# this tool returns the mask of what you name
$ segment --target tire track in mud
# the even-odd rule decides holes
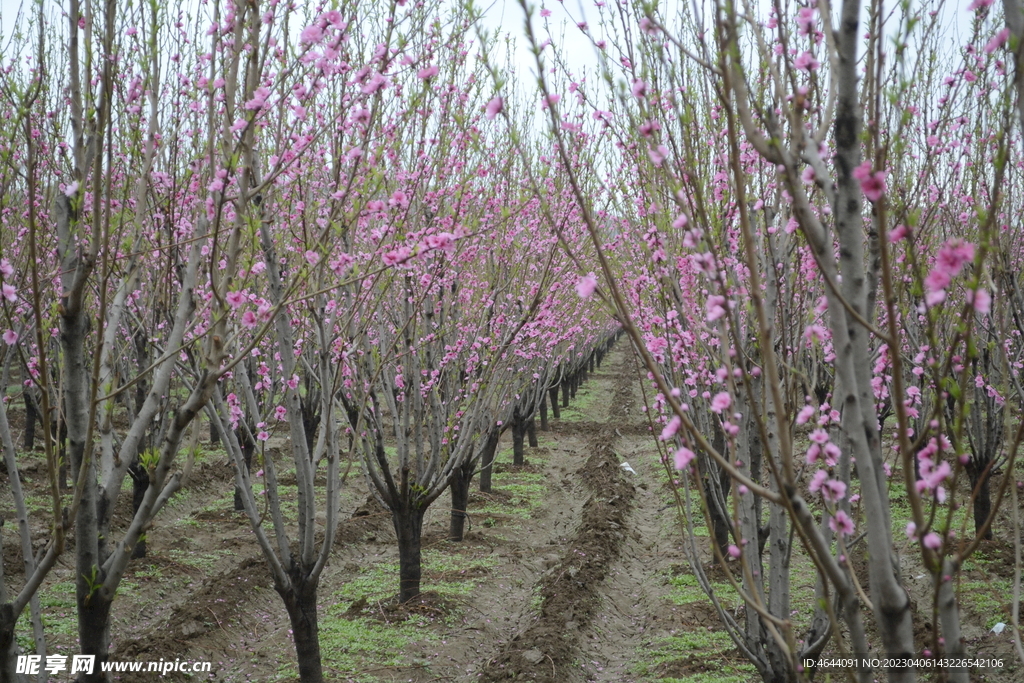
[[[587,447],[592,454],[576,474],[589,495],[583,506],[580,525],[557,563],[547,571],[538,583],[542,599],[539,615],[528,628],[504,644],[500,653],[487,662],[478,680],[488,683],[511,680],[533,680],[551,683],[584,679],[578,663],[582,642],[607,603],[604,587],[626,541],[630,515],[637,491],[620,464],[615,448],[621,432],[616,422],[626,423],[635,403],[629,352],[620,351],[614,371],[615,387],[610,411],[611,421],[577,424],[572,432],[583,433],[590,427],[591,438]]]

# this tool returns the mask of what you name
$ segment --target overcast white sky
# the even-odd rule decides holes
[[[542,41],[546,36],[543,27],[545,21],[539,15],[540,6],[552,11],[546,21],[552,30],[554,42],[571,61],[575,70],[596,67],[597,62],[591,42],[585,38],[576,26],[577,21],[586,19],[593,31],[597,30],[594,0],[529,0],[539,7],[534,16],[534,31]],[[513,60],[519,81],[528,88],[534,88],[534,81],[530,77],[534,70],[534,61],[527,49],[523,32],[524,22],[523,11],[516,0],[474,0],[484,12],[484,25],[489,29],[497,29],[503,34],[509,34],[516,40],[516,49]],[[956,31],[963,34],[969,31],[971,15],[965,8],[971,0],[947,0],[943,9],[944,23],[950,28],[950,45],[962,44],[955,36]],[[19,8],[32,12],[35,0],[0,0],[0,34],[7,36],[14,27]],[[50,8],[65,5],[67,1],[43,0]],[[503,59],[504,48],[502,43],[501,49],[492,50],[490,54],[497,59]],[[663,7],[693,0],[660,0]],[[768,0],[755,0],[765,7],[765,17],[769,5]],[[607,5],[614,5],[617,0],[607,0]],[[558,28],[566,24],[564,35]],[[3,61],[9,59],[10,55],[3,54]],[[890,0],[886,5],[895,5],[895,0]]]
[[[525,70],[533,65],[533,59],[526,49],[523,35],[524,13],[516,0],[476,0],[477,7],[485,11],[484,24],[489,29],[497,29],[503,34],[510,34],[517,39],[516,61],[520,75],[525,76],[530,72]],[[543,5],[553,13],[547,20],[555,31],[564,22],[569,22],[564,39],[561,43],[582,64],[597,65],[592,46],[575,26],[575,21],[584,14],[579,0],[567,0],[564,4],[555,0],[544,0]],[[0,0],[0,35],[8,36],[14,27],[19,11],[34,12],[35,0]],[[537,11],[534,17],[535,32],[543,39],[543,23]],[[43,0],[50,7],[67,6],[67,2],[58,2],[54,0]],[[588,4],[593,11],[593,0],[587,0]],[[5,61],[11,56],[5,54],[1,56]],[[539,0],[530,0],[540,5]]]

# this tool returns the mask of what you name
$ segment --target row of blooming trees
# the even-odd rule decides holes
[[[236,467],[235,490],[290,618],[302,681],[321,681],[316,592],[338,528],[342,461],[356,459],[374,496],[391,514],[400,550],[399,599],[419,593],[422,514],[451,489],[451,537],[461,539],[470,482],[478,470],[485,488],[500,433],[510,427],[517,460],[535,417],[567,400],[609,337],[603,310],[622,323],[654,382],[650,409],[668,469],[699,485],[679,492],[715,533],[711,551],[747,604],[743,619],[721,608],[690,533],[690,562],[737,646],[768,682],[794,680],[804,659],[827,648],[866,655],[871,631],[889,657],[914,657],[911,600],[901,571],[902,533],[932,579],[933,652],[964,653],[954,578],[991,528],[1010,483],[1021,432],[1010,416],[1024,398],[1019,375],[1024,301],[1019,283],[1022,89],[1020,3],[974,2],[971,37],[954,51],[943,43],[941,14],[924,5],[889,17],[879,1],[755,7],[716,3],[664,17],[654,7],[595,4],[597,21],[579,23],[600,55],[601,79],[584,80],[531,34],[551,136],[534,134],[508,87],[489,93],[487,47],[472,61],[472,11],[431,3],[310,7],[304,15],[272,3],[212,2],[195,16],[152,3],[128,8],[72,2],[61,16],[33,15],[3,71],[0,184],[1,387],[22,383],[27,433],[40,423],[51,503],[44,546],[33,537],[8,410],[0,410],[0,436],[25,567],[17,592],[0,585],[0,673],[14,681],[15,623],[28,609],[38,655],[47,652],[36,592],[73,535],[80,646],[101,662],[108,656],[111,608],[124,573],[156,515],[189,476],[204,411]],[[816,613],[800,631],[791,618],[794,544],[817,568]],[[130,523],[114,524],[114,504],[129,474],[136,492]],[[912,510],[908,520],[890,514],[894,485]],[[295,508],[278,475],[295,470]],[[265,447],[275,431],[287,435],[285,452]],[[866,549],[868,584],[852,568]],[[913,680],[913,669],[893,669],[890,680]],[[862,666],[853,675],[866,682],[877,674]]]
[[[585,78],[530,32],[556,152],[593,243],[603,280],[596,293],[623,322],[654,383],[650,403],[668,467],[700,485],[679,491],[689,524],[691,499],[713,533],[712,551],[747,604],[743,619],[722,608],[690,534],[690,562],[737,646],[766,681],[788,681],[805,674],[801,662],[827,648],[867,656],[869,631],[880,635],[880,650],[890,657],[915,657],[911,605],[900,558],[903,535],[934,583],[925,618],[936,624],[930,653],[964,654],[956,592],[956,574],[993,527],[996,509],[1011,485],[1021,432],[1007,408],[1021,405],[1019,295],[1021,152],[1021,17],[1018,3],[974,2],[970,33],[963,45],[947,45],[943,14],[926,4],[891,12],[880,3],[836,3],[773,3],[769,8],[718,2],[663,15],[653,6],[597,3],[577,28],[592,40],[600,65],[597,79]],[[804,553],[817,568],[816,613],[799,631],[792,617],[791,556]],[[894,488],[910,507],[909,519],[893,519],[890,503]],[[599,179],[578,163],[594,147]],[[853,558],[867,552],[867,582],[853,570]],[[913,668],[893,668],[889,680],[914,680]],[[863,682],[879,675],[863,665],[850,673]],[[949,680],[967,681],[966,669],[950,669]]]
[[[40,424],[52,505],[44,548],[38,552],[18,469],[28,455],[15,444],[5,396],[0,431],[25,568],[18,591],[0,593],[0,669],[3,680],[17,680],[15,623],[29,609],[37,655],[47,654],[36,592],[66,546],[74,551],[80,648],[98,662],[82,681],[104,680],[100,665],[109,655],[111,609],[129,561],[144,550],[146,529],[191,473],[202,412],[236,466],[236,505],[246,513],[290,619],[302,681],[321,681],[316,588],[335,541],[342,459],[357,458],[374,494],[393,516],[401,556],[400,600],[419,593],[419,535],[424,510],[452,486],[453,537],[460,538],[470,478],[493,458],[497,437],[510,423],[521,433],[553,388],[572,384],[606,334],[606,327],[571,287],[579,272],[562,247],[587,237],[576,216],[561,216],[574,230],[546,234],[542,216],[553,210],[521,186],[522,164],[490,124],[503,102],[486,103],[479,63],[471,63],[468,14],[431,3],[362,7],[354,1],[297,15],[276,4],[210,2],[195,15],[156,3],[129,7],[74,3],[61,16],[26,15],[31,32],[11,37],[20,60],[5,64],[0,184],[3,388],[21,382],[27,433]],[[124,526],[112,514],[128,475],[135,481],[134,517]],[[295,470],[296,493],[285,493],[278,473]],[[265,447],[274,432],[287,435],[285,452]]]

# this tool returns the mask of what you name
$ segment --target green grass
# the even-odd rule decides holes
[[[63,581],[39,588],[38,594],[44,632],[49,637],[56,636],[63,640],[70,639],[77,643],[78,632],[77,626],[76,587],[74,581]],[[20,616],[16,628],[19,643],[27,652],[35,652],[35,647],[31,636],[32,632],[30,611],[27,607]]]
[[[569,407],[560,409],[560,420],[567,422],[592,421],[599,421],[593,414],[598,395],[603,395],[601,391],[593,390],[593,382],[589,382],[577,390],[575,398],[570,400]]]
[[[30,515],[43,515],[50,516],[52,511],[53,504],[53,500],[49,493],[45,493],[40,495],[25,495],[25,501],[26,509]],[[62,506],[69,505],[71,500],[70,493],[61,495]]]
[[[634,674],[645,680],[667,683],[701,683],[706,682],[747,683],[756,679],[756,671],[752,665],[742,661],[736,656],[734,643],[726,631],[698,627],[680,631],[666,637],[657,638],[638,649],[631,668]],[[708,602],[707,597],[693,574],[685,573],[666,578],[671,588],[666,598],[672,603],[680,606]],[[740,603],[740,598],[731,585],[723,581],[715,581],[712,585],[719,600],[728,610]],[[671,670],[669,665],[679,660],[694,668],[707,667],[710,672],[699,672],[680,678],[659,675],[659,671]]]
[[[754,666],[750,666],[751,673],[743,675],[728,675],[720,673],[699,673],[683,678],[667,677],[658,679],[660,683],[749,683],[757,678],[754,674]],[[738,671],[745,668],[743,664],[732,668]]]
[[[422,569],[421,591],[434,591],[442,595],[455,596],[468,594],[475,587],[478,577],[496,564],[497,560],[490,556],[474,558],[441,550],[427,549],[422,552]],[[382,562],[370,566],[334,593],[335,598],[346,605],[364,597],[371,605],[389,600],[397,594],[399,585],[399,564],[390,562]]]
[[[195,454],[195,464],[198,465],[201,463],[219,461],[227,458],[227,453],[223,446],[212,446],[207,442],[201,442],[197,446]],[[177,456],[182,458],[183,463],[188,454],[184,448]]]
[[[1007,609],[1012,593],[1012,579],[1006,579],[993,576],[984,580],[961,580],[959,587],[959,592],[961,611],[968,611],[986,617],[985,628],[990,629],[998,622],[1006,621],[1008,617]]]
[[[668,595],[668,599],[676,605],[684,605],[701,602],[707,602],[708,598],[699,584],[696,577],[691,572],[669,577],[668,582],[672,589]],[[710,583],[717,598],[727,609],[739,604],[740,600],[739,596],[730,583],[724,581]]]
[[[543,440],[538,436],[538,448],[534,448],[524,445],[524,460],[528,465],[544,464],[549,460],[548,451],[543,449],[548,448]],[[514,451],[511,445],[506,448],[496,451],[494,462],[502,464],[506,466],[511,466],[514,460]]]
[[[421,620],[412,618],[403,623],[386,625],[367,619],[349,619],[343,616],[344,606],[337,606],[327,610],[320,622],[320,642],[324,667],[339,677],[366,683],[377,681],[377,677],[362,672],[369,670],[401,665],[403,661],[403,652],[410,643],[437,640],[430,632],[422,628]],[[298,675],[295,665],[287,665],[278,672],[283,677],[294,677]]]
[[[221,492],[217,498],[211,500],[205,505],[192,513],[194,515],[206,513],[213,513],[222,512],[226,510],[234,510],[234,486],[230,485],[226,490]],[[189,495],[177,501],[178,504],[183,506],[187,502]],[[174,501],[174,499],[167,504],[171,505]]]
[[[162,579],[164,574],[160,567],[155,565],[150,565],[140,564],[138,568],[135,571],[135,577],[142,579]],[[140,562],[144,562],[144,560],[140,560]]]
[[[543,602],[543,597],[540,583],[536,583],[532,589],[530,603],[530,611],[539,616]]]
[[[191,502],[195,495],[195,491],[190,487],[186,486],[175,493],[167,502],[167,507],[178,512],[180,512]]]
[[[550,448],[558,446],[558,441],[548,436],[552,432],[545,432],[540,430],[538,422],[537,437],[538,447],[543,448]]]
[[[495,515],[524,519],[531,518],[535,509],[541,505],[546,488],[545,482],[546,478],[544,474],[521,472],[501,472],[492,476],[493,488],[510,496],[506,502],[492,502],[483,506],[470,508],[470,514],[486,520],[488,518],[493,519]]]
[[[396,563],[382,562],[368,567],[332,595],[335,604],[326,610],[320,620],[320,639],[325,668],[346,679],[369,683],[378,679],[364,672],[388,667],[419,663],[407,658],[404,653],[408,645],[436,640],[438,636],[423,627],[428,623],[425,617],[414,616],[403,622],[384,624],[375,619],[361,617],[351,618],[346,612],[352,602],[364,597],[374,610],[377,603],[388,601],[397,593],[399,568]],[[438,550],[428,549],[423,551],[421,591],[435,591],[443,596],[456,597],[468,594],[487,570],[496,565],[497,560],[492,556],[474,557]],[[293,676],[297,673],[290,664],[279,671],[282,676]]]
[[[208,573],[214,569],[218,559],[234,557],[235,553],[227,549],[219,549],[203,552],[181,550],[172,548],[167,550],[166,553],[173,561],[201,570]]]
[[[752,664],[735,661],[734,643],[725,631],[708,631],[704,629],[694,629],[655,640],[649,646],[638,649],[638,659],[633,669],[637,675],[664,683],[683,681],[687,683],[709,682],[722,683],[746,683],[756,678],[756,671]],[[715,671],[695,673],[684,678],[660,677],[656,672],[661,667],[680,660],[703,664]]]

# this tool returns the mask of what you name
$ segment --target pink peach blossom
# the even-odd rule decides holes
[[[587,275],[582,277],[576,285],[577,294],[583,299],[587,299],[591,297],[595,291],[597,286],[597,279],[594,273],[592,272]]]

